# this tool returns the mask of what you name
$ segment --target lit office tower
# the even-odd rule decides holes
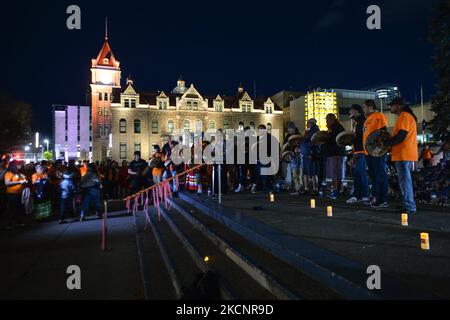
[[[307,93],[305,97],[305,125],[308,119],[314,118],[317,120],[317,124],[321,130],[327,130],[326,121],[326,115],[330,113],[335,114],[338,118],[337,98],[336,93],[327,91],[315,90],[315,91]]]
[[[390,101],[397,97],[401,97],[401,93],[398,86],[394,84],[384,84],[376,87],[370,88],[368,90],[376,93],[376,99],[378,99],[386,101]]]

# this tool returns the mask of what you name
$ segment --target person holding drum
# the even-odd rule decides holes
[[[371,208],[384,208],[389,206],[388,199],[388,187],[389,189],[388,177],[386,169],[386,155],[378,156],[380,155],[375,156],[370,154],[367,149],[367,141],[370,135],[378,131],[387,131],[387,120],[383,113],[376,111],[376,105],[374,100],[366,100],[363,104],[363,111],[366,117],[363,129],[363,144],[365,148],[366,159],[368,167],[369,176],[372,183],[374,200],[372,201]]]
[[[324,143],[326,162],[326,172],[327,178],[331,179],[332,181],[331,191],[328,195],[328,197],[335,200],[339,197],[340,189],[342,180],[343,164],[343,159],[346,154],[345,147],[338,146],[336,142],[336,137],[342,132],[346,130],[338,120],[335,114],[331,114],[326,115],[326,120],[328,131],[328,138],[325,144]]]
[[[398,119],[394,128],[392,137],[386,144],[391,144],[391,157],[395,165],[398,176],[399,185],[402,193],[404,210],[406,210],[408,214],[412,214],[416,213],[416,206],[414,198],[413,185],[411,173],[413,169],[414,163],[418,161],[417,127],[417,119],[412,110],[407,106],[402,98],[396,98],[388,104],[392,113],[397,115]]]
[[[301,145],[301,150],[303,166],[303,175],[304,183],[303,183],[305,192],[308,193],[310,184],[312,188],[311,195],[318,195],[318,177],[319,165],[318,161],[320,150],[318,145],[314,145],[311,140],[314,134],[320,131],[319,127],[317,125],[317,119],[312,118],[307,121],[307,130],[305,133],[304,141]]]
[[[350,108],[350,118],[353,122],[352,126],[354,130],[352,130],[356,137],[353,146],[353,159],[352,164],[354,183],[354,188],[352,197],[346,201],[348,204],[361,203],[359,202],[369,203],[370,199],[369,196],[368,179],[366,171],[366,160],[363,142],[363,130],[366,119],[363,112],[362,106],[358,104],[353,104]]]

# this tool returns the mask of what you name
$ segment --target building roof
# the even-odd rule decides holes
[[[97,66],[114,67],[118,67],[118,62],[115,57],[113,53],[107,38],[106,37],[103,45],[97,57]]]

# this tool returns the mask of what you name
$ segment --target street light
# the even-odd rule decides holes
[[[46,144],[46,151],[49,151],[49,140],[47,139],[45,141],[44,139],[44,143]]]

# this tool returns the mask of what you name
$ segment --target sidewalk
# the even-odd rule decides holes
[[[144,299],[136,241],[136,234],[132,216],[128,216],[123,214],[115,213],[108,221],[108,246],[110,250],[106,252],[101,251],[101,220],[93,217],[82,223],[76,221],[62,225],[52,222],[35,224],[19,229],[0,231],[0,299]],[[81,290],[68,291],[66,284],[67,278],[66,270],[69,265],[78,265],[81,269]]]
[[[354,206],[324,198],[316,198],[316,209],[311,209],[307,197],[276,194],[275,203],[270,203],[268,198],[260,194],[255,195],[244,193],[224,195],[222,204],[225,209],[231,209],[230,217],[241,224],[245,224],[259,233],[278,242],[283,247],[298,253],[337,273],[354,280],[363,287],[367,278],[366,267],[373,265],[380,266],[382,273],[405,284],[406,287],[414,288],[417,293],[423,292],[426,296],[430,295],[436,298],[450,299],[450,214],[440,210],[420,209],[418,214],[409,217],[409,227],[401,227],[401,214],[393,209],[378,211],[362,206]],[[430,233],[431,251],[423,251],[420,247],[420,232]],[[407,292],[391,287],[386,293],[386,298],[400,298],[409,296]],[[203,196],[201,200],[213,207],[218,201]],[[333,206],[333,218],[327,217],[327,206]],[[359,264],[358,270],[353,268],[351,262]],[[348,263],[341,259],[338,257],[346,258]]]

